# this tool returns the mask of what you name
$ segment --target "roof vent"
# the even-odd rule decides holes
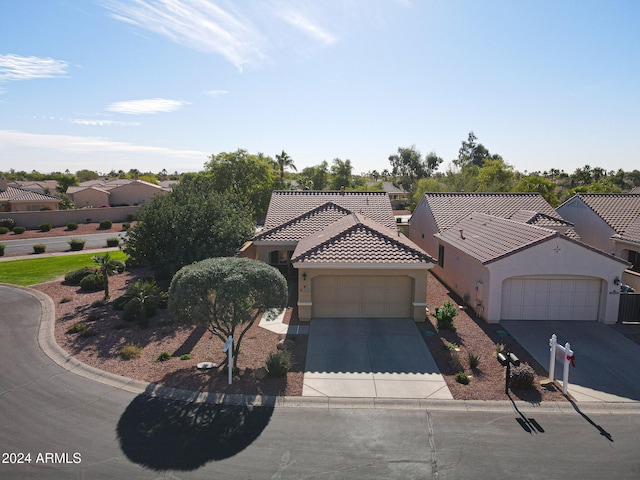
[[[459,230],[460,234],[460,238],[464,240],[465,239],[464,234],[464,230],[462,229]]]

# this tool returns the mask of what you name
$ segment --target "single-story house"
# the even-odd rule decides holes
[[[404,189],[394,184],[393,182],[384,180],[379,182],[373,181],[367,181],[367,187],[371,187],[380,183],[382,186],[382,190],[387,193],[391,202],[392,208],[394,210],[401,210],[407,207],[408,199],[407,194]]]
[[[277,267],[298,285],[298,315],[301,320],[328,317],[366,317],[409,318],[420,321],[425,319],[427,270],[434,266],[434,260],[397,230],[389,199],[385,192],[342,191],[274,191],[272,196],[263,228],[242,250],[241,255],[261,260]]]
[[[116,206],[125,205],[141,205],[148,201],[156,194],[167,194],[172,188],[159,186],[142,180],[117,179],[112,181],[96,180],[84,182],[77,186],[72,186],[67,189],[67,194],[70,196],[77,207],[98,207],[104,205]]]
[[[573,225],[561,216],[538,194],[426,193],[411,217],[410,238],[438,260],[433,272],[455,292],[482,318],[491,323],[506,320],[589,320],[610,323],[617,321],[621,276],[629,263],[581,242],[573,229]]]
[[[16,180],[9,183],[9,186],[11,186],[44,194],[51,194],[52,192],[56,192],[59,183],[55,180],[29,181]]]
[[[15,212],[28,211],[57,210],[59,207],[60,199],[53,196],[17,187],[9,186],[6,179],[0,179],[0,212]]]

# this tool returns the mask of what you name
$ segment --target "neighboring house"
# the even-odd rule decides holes
[[[565,218],[573,222],[576,230],[584,242],[627,261],[631,263],[630,270],[635,273],[626,274],[624,281],[640,292],[640,194],[630,194],[577,194],[558,207],[557,211]]]
[[[0,179],[0,212],[40,211],[41,210],[57,210],[59,205],[60,199],[50,195],[39,193],[21,188],[9,186],[6,179]]]
[[[275,191],[272,195],[264,227],[243,250],[242,255],[264,261],[279,268],[298,283],[298,313],[301,320],[326,317],[406,317],[421,321],[425,319],[427,271],[433,266],[433,259],[398,231],[386,192],[337,191]]]
[[[31,181],[17,181],[10,182],[8,186],[11,186],[28,190],[43,194],[50,194],[55,193],[59,183],[55,180]]]
[[[538,194],[505,194],[427,193],[414,212],[410,224],[410,238],[438,260],[433,272],[468,304],[473,308],[478,316],[491,323],[503,320],[587,320],[613,323],[617,321],[619,301],[619,280],[628,263],[580,242],[570,223],[563,218]]]
[[[406,192],[402,188],[395,185],[389,181],[383,181],[379,182],[373,181],[367,181],[367,187],[371,187],[380,183],[382,184],[382,190],[387,193],[391,202],[392,208],[394,210],[401,210],[406,208],[408,201]]]
[[[76,206],[80,208],[85,207],[98,207],[104,205],[116,206],[131,205],[138,205],[148,202],[155,194],[167,194],[172,188],[159,186],[142,180],[117,179],[111,181],[95,180],[83,182],[78,186],[72,186],[67,189],[67,193],[72,199]]]

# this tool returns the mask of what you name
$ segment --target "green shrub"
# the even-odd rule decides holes
[[[67,224],[67,230],[77,230],[78,228],[78,224],[74,222],[71,222]]]
[[[453,320],[458,313],[458,309],[454,304],[447,300],[441,307],[436,307],[434,315],[437,321],[437,329],[439,330],[446,329],[456,331],[456,329],[453,324]]]
[[[451,342],[449,342],[445,340],[443,345],[446,350],[450,351],[454,351],[457,349],[459,349],[459,345],[455,343]]]
[[[167,351],[162,351],[157,358],[157,361],[160,362],[164,362],[170,360],[172,357],[171,353]]]
[[[26,227],[18,226],[17,226],[13,228],[13,233],[16,234],[22,234],[26,231]]]
[[[481,355],[477,354],[474,352],[468,352],[468,356],[469,364],[470,368],[475,370],[479,365],[481,361]]]
[[[44,223],[39,225],[39,230],[43,232],[47,232],[51,230],[52,226],[52,225],[48,223]]]
[[[12,230],[15,228],[16,224],[15,220],[14,220],[10,218],[3,218],[5,219],[0,219],[0,227],[4,227],[10,230]]]
[[[79,251],[83,250],[85,245],[86,241],[85,239],[75,238],[73,238],[68,241],[69,247],[70,245],[70,250],[75,251]]]
[[[131,344],[126,344],[122,349],[120,354],[123,359],[128,360],[138,358],[141,356],[143,349],[142,347],[137,345]]]
[[[4,256],[5,252],[5,244],[0,244],[0,256]]]
[[[148,324],[148,317],[145,311],[145,306],[139,299],[135,298],[125,303],[123,311],[123,319],[128,322],[132,322],[137,324],[144,329]]]
[[[86,276],[80,280],[79,285],[81,290],[90,292],[102,290],[104,287],[104,282],[102,274],[97,272]]]
[[[120,238],[118,237],[111,237],[106,239],[106,243],[107,247],[117,247],[120,243]]]
[[[0,234],[7,234],[10,230],[6,227],[0,227]]]
[[[147,318],[152,317],[163,303],[166,309],[166,297],[161,294],[160,289],[153,280],[138,280],[129,286],[124,294],[116,300],[117,308],[125,309],[124,319],[128,321],[137,321],[139,313]],[[137,306],[131,306],[127,314],[127,307],[131,302],[135,302]]]
[[[535,379],[535,372],[531,366],[525,362],[519,365],[519,366],[511,368],[510,377],[510,386],[513,388],[533,388]]]
[[[280,350],[274,353],[270,353],[266,361],[266,367],[270,376],[275,377],[282,377],[286,375],[292,365],[293,358],[291,352],[285,349],[286,350]]]
[[[75,334],[80,333],[86,330],[89,327],[83,322],[78,322],[66,330],[67,335],[68,334]]]
[[[65,275],[65,283],[72,285],[79,285],[81,280],[85,277],[89,275],[94,274],[98,271],[98,267],[83,267],[82,269],[76,270],[70,272]]]
[[[38,243],[40,244],[34,244],[33,246],[33,250],[35,254],[40,254],[45,252],[46,250],[46,244]]]
[[[105,230],[112,228],[112,221],[110,220],[103,220],[99,222],[99,228]]]
[[[126,215],[127,222],[130,222],[135,221],[136,217],[136,214],[132,212],[131,212]]]
[[[467,374],[463,372],[459,372],[455,374],[455,380],[459,383],[466,385],[469,383],[469,378]]]
[[[180,356],[180,360],[189,360],[193,357],[189,354],[184,354]]]
[[[130,223],[126,222],[125,221],[122,225],[122,230],[127,231],[130,229]]]

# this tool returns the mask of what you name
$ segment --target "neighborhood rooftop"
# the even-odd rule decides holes
[[[599,216],[618,234],[624,235],[626,231],[640,216],[640,195],[636,194],[586,194],[582,193],[575,196],[579,198],[592,210]],[[572,200],[574,197],[571,198],[565,204]]]
[[[353,213],[343,217],[326,228],[301,240],[293,253],[292,262],[333,263],[397,264],[433,263],[433,259],[395,229],[385,227],[359,214]]]
[[[44,194],[21,188],[8,186],[5,190],[0,190],[0,201],[24,202],[39,201],[58,201],[61,199],[50,195]]]
[[[272,229],[306,213],[326,203],[331,202],[351,212],[362,214],[376,222],[391,228],[396,228],[396,223],[387,193],[380,191],[374,192],[352,191],[274,191],[272,194],[264,225],[265,230]]]
[[[473,212],[480,212],[504,218],[510,218],[524,210],[544,214],[546,219],[564,223],[562,218],[540,194],[536,193],[426,193],[421,201],[427,201],[439,231],[442,232]]]

